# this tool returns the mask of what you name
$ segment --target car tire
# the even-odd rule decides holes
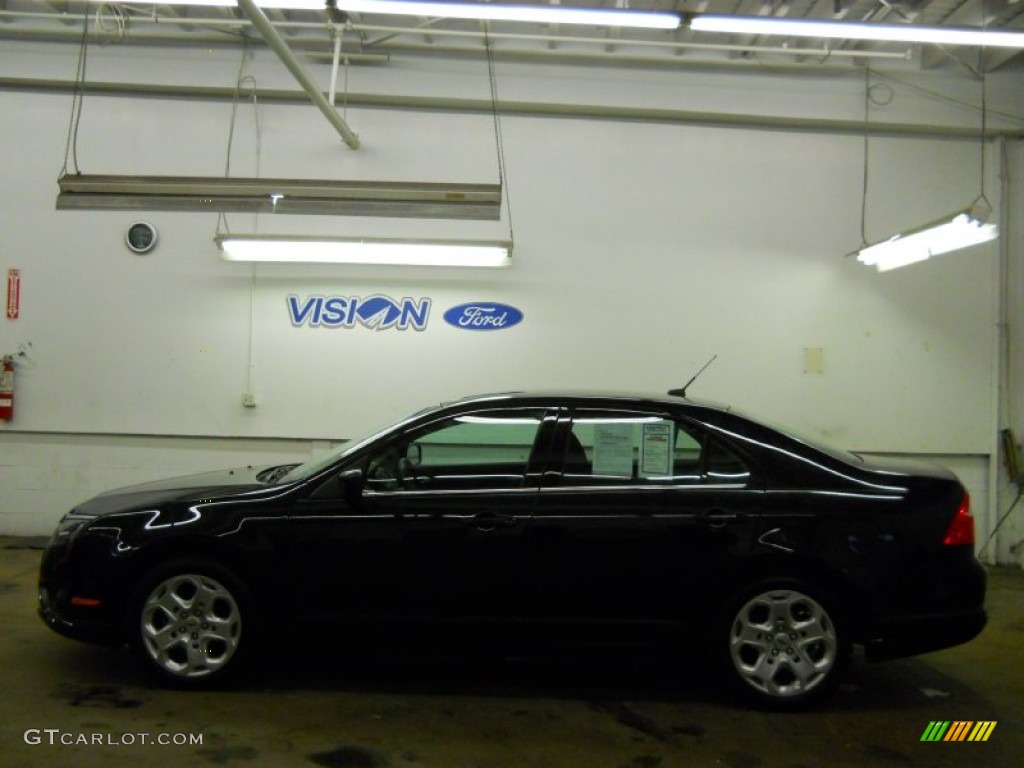
[[[129,615],[129,629],[133,647],[143,664],[165,684],[182,688],[199,688],[222,684],[236,675],[248,656],[256,633],[256,616],[249,593],[229,570],[213,562],[197,560],[183,560],[165,563],[148,574],[136,592]]]
[[[773,580],[758,583],[739,593],[729,603],[723,628],[718,634],[724,665],[736,689],[746,698],[759,706],[774,709],[790,709],[803,707],[829,692],[837,683],[845,667],[850,649],[837,602],[830,594],[798,580]]]

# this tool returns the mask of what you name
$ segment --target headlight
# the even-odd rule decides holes
[[[83,515],[72,512],[64,516],[58,525],[51,540],[51,544],[70,543],[88,522],[94,519],[94,516]]]

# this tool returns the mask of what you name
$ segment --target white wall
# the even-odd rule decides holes
[[[1018,224],[1008,235],[1004,243],[1006,266],[1003,299],[1005,311],[999,322],[1002,329],[1003,377],[1000,389],[1001,428],[1009,427],[1014,431],[1018,448],[1024,435],[1024,316],[1024,228]],[[991,546],[1001,562],[1012,562],[1024,565],[1024,503],[1020,500],[1024,487],[1024,477],[1018,478],[1017,485],[1006,481],[1005,455],[1000,452],[994,485],[998,493],[997,513],[992,521],[994,526],[1003,521]],[[1009,188],[1006,203],[1008,210],[1019,213],[1024,211],[1024,186],[1020,182],[1020,169],[1024,168],[1024,145],[1020,142],[1010,142],[1005,147],[1008,164],[1018,172],[1005,180]]]
[[[214,457],[227,465],[309,456],[314,440],[342,439],[430,403],[473,392],[542,387],[664,389],[681,384],[714,353],[720,356],[691,391],[861,450],[942,457],[963,467],[990,517],[997,503],[988,470],[998,424],[998,247],[994,244],[890,274],[876,274],[843,255],[859,245],[863,141],[859,132],[766,131],[660,123],[514,116],[502,120],[515,264],[508,271],[259,266],[223,263],[211,241],[218,222],[213,214],[56,212],[56,178],[63,161],[70,95],[0,90],[0,135],[16,138],[17,149],[0,154],[0,174],[10,191],[1,210],[0,270],[22,269],[22,317],[0,323],[0,352],[32,344],[18,371],[17,419],[0,427],[0,532],[45,533],[70,504],[105,486],[206,467]],[[346,149],[312,105],[262,104],[258,143],[250,104],[238,110],[231,171],[239,175],[495,182],[498,172],[492,121],[487,114],[350,108],[347,117],[366,145],[357,152]],[[500,63],[497,82],[501,99],[860,120],[864,77],[613,70]],[[87,96],[77,143],[83,173],[223,174],[231,105],[218,101]],[[874,136],[870,141],[867,235],[874,239],[965,205],[979,193],[979,142],[968,140]],[[232,85],[239,66],[238,51],[156,51],[110,46],[90,51],[90,80]],[[286,308],[287,295],[376,295],[432,299],[431,319],[425,332],[292,327]],[[978,83],[956,75],[900,73],[890,104],[872,106],[871,121],[960,127],[977,125]],[[500,223],[229,216],[233,231],[503,238],[509,231],[507,212]],[[393,61],[391,66],[352,70],[352,91],[488,98],[486,68],[479,62]],[[6,76],[73,76],[75,46],[4,44],[0,65]],[[524,323],[505,331],[474,335],[442,323],[447,307],[475,300],[506,302],[525,312]],[[139,217],[156,224],[161,240],[154,254],[135,257],[122,244],[125,227]],[[991,109],[1008,113],[1024,102],[1021,78],[996,78],[989,85]],[[276,59],[261,52],[245,66],[261,87],[294,87]],[[824,349],[824,373],[803,373],[803,349]],[[999,205],[996,153],[988,151],[987,197]],[[988,124],[1019,130],[1022,121],[993,115]],[[1022,179],[1019,147],[1011,142],[1014,183]],[[1021,208],[1016,205],[1006,231],[1020,233]],[[258,407],[240,406],[250,379]],[[124,449],[136,458],[127,466],[116,456]],[[1020,261],[1019,233],[1008,256]]]

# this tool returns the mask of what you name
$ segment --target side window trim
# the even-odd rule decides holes
[[[561,487],[564,474],[568,444],[571,433],[573,416],[576,409],[561,407],[554,413],[555,423],[549,451],[549,460],[541,478],[541,487]]]
[[[562,456],[556,455],[561,415],[566,409],[559,407],[546,406],[542,408],[544,413],[532,447],[530,453],[527,465],[526,476],[528,484],[537,487],[543,484],[544,479],[552,469],[560,472]]]

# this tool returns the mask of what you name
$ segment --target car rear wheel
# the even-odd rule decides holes
[[[167,564],[147,579],[136,600],[134,639],[142,660],[165,681],[179,686],[196,687],[220,681],[238,666],[243,648],[243,629],[249,631],[248,622],[243,620],[249,603],[244,590],[229,572],[213,564],[184,562]]]
[[[728,666],[741,689],[760,703],[775,707],[790,707],[802,705],[823,694],[835,684],[846,656],[846,643],[830,600],[798,584],[764,584],[746,592],[734,602],[727,634]]]

